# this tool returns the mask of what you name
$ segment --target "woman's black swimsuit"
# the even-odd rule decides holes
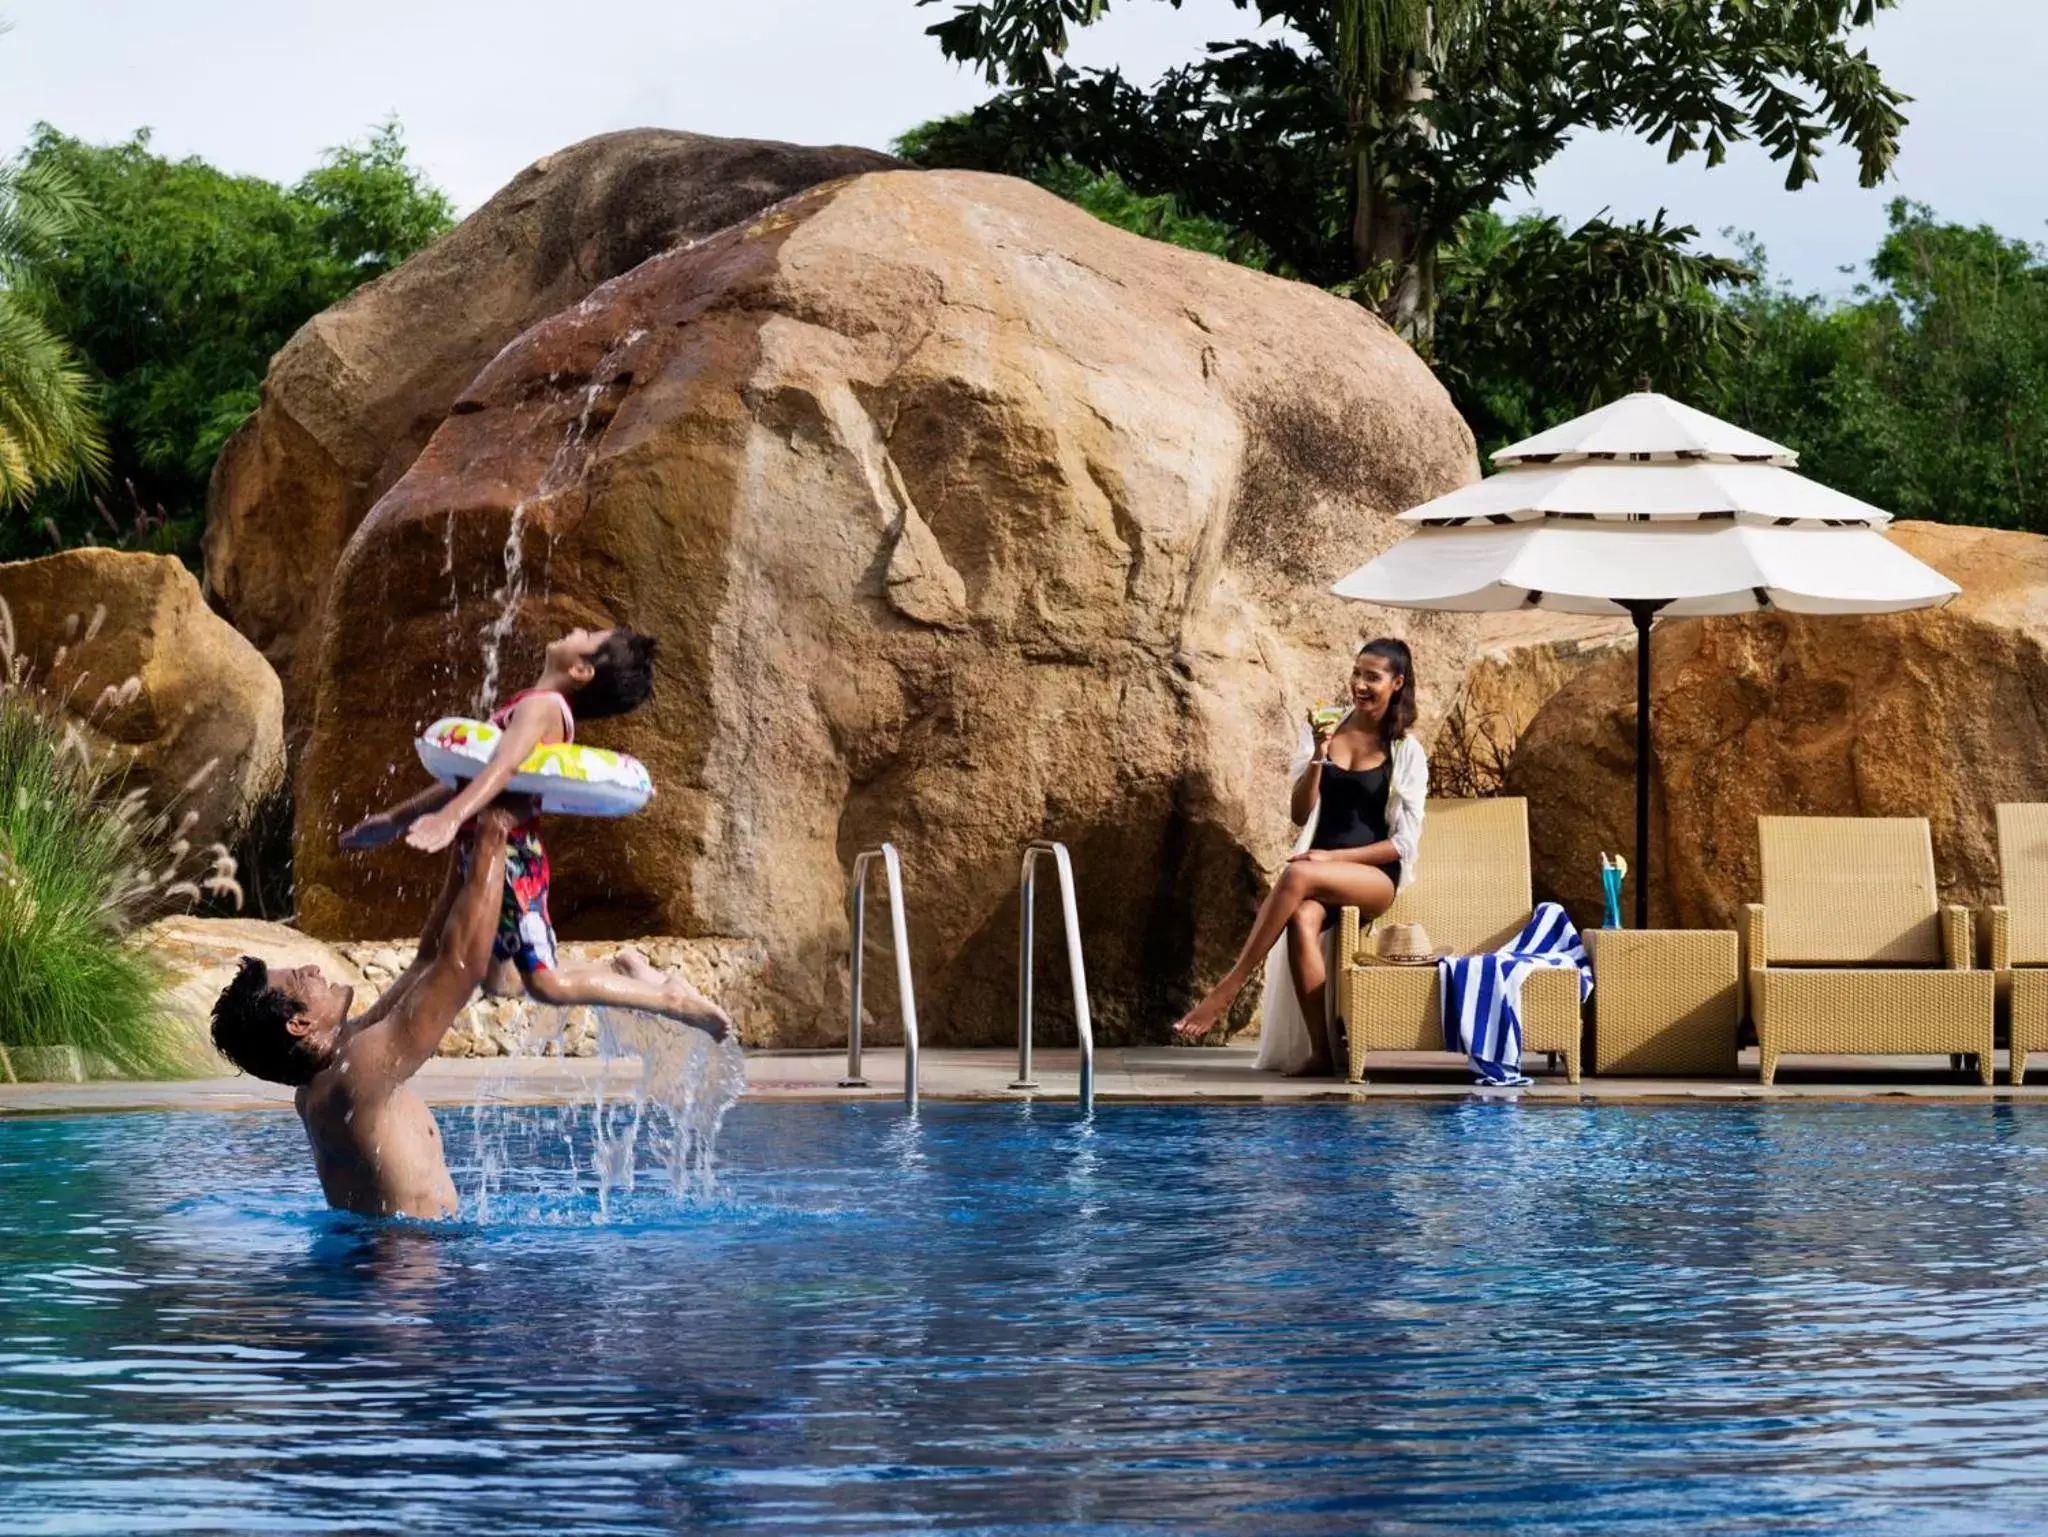
[[[1316,849],[1353,849],[1384,841],[1389,837],[1387,814],[1391,768],[1390,760],[1384,758],[1380,764],[1368,769],[1347,769],[1326,761],[1322,769],[1317,829],[1310,846]],[[1398,889],[1401,869],[1399,861],[1378,867]],[[1326,930],[1338,921],[1338,911],[1333,908],[1325,917]]]

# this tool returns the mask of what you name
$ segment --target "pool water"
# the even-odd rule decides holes
[[[0,1531],[627,1532],[754,1526],[765,1530],[1055,1532],[2019,1530],[2048,1524],[2048,1118],[2025,1107],[1784,1104],[1564,1107],[1480,1101],[1359,1105],[1034,1107],[741,1104],[720,1135],[718,1194],[678,1203],[657,1179],[599,1205],[574,1175],[576,1112],[510,1112],[480,1140],[469,1115],[443,1115],[465,1189],[490,1143],[521,1166],[483,1225],[370,1225],[323,1212],[296,1122],[287,1116],[187,1114],[0,1120]]]

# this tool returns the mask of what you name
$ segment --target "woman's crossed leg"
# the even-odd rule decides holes
[[[1304,926],[1311,920],[1303,908],[1314,905],[1313,928],[1305,938],[1297,929],[1290,947],[1296,964],[1295,982],[1318,1059],[1310,1070],[1329,1071],[1329,1051],[1323,1028],[1320,929],[1323,916],[1332,907],[1357,907],[1367,919],[1376,918],[1393,903],[1396,888],[1383,868],[1331,856],[1330,852],[1318,850],[1292,857],[1262,905],[1247,940],[1233,966],[1173,1028],[1185,1040],[1196,1040],[1211,1031],[1278,939],[1300,917]],[[1304,943],[1314,954],[1312,1001],[1305,972],[1299,964]]]

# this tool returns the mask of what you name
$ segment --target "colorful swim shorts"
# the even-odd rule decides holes
[[[504,893],[492,953],[493,961],[511,960],[523,976],[557,967],[556,938],[548,912],[549,860],[535,821],[528,821],[511,830],[507,837]]]

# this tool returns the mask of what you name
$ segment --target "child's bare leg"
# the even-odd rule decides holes
[[[615,952],[609,963],[611,969],[623,975],[656,981],[663,980],[663,974],[653,966],[644,953],[632,946],[624,946]]]
[[[527,992],[526,980],[520,973],[515,963],[508,957],[494,957],[483,984],[483,990],[487,996],[500,999],[520,997]]]
[[[537,968],[525,977],[529,993],[544,1002],[565,1008],[582,1005],[628,1008],[663,1016],[708,1033],[715,1040],[723,1040],[733,1029],[729,1016],[678,974],[663,974],[650,968],[646,976],[623,974],[609,963],[563,962],[556,966]]]

